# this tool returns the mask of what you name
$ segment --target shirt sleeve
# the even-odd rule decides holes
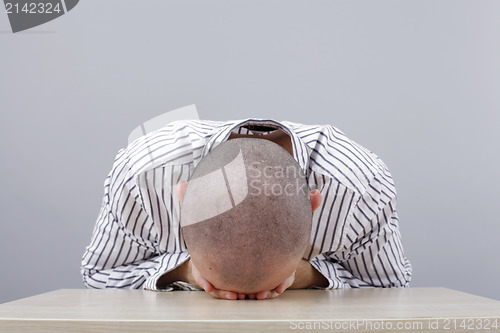
[[[401,241],[398,216],[396,210],[396,193],[392,178],[386,168],[371,180],[365,192],[356,203],[348,217],[344,243],[349,245],[340,251],[323,253],[311,259],[310,262],[329,282],[327,289],[349,287],[355,288],[364,287],[408,287],[411,277],[411,264],[405,256]]]
[[[90,244],[86,249],[82,259],[81,272],[84,284],[88,288],[119,288],[160,290],[156,283],[160,276],[170,271],[184,262],[189,258],[189,254],[186,250],[173,253],[160,253],[157,243],[158,235],[152,220],[142,207],[134,177],[127,172],[127,159],[125,151],[120,151],[112,169],[104,184],[104,195],[100,212],[93,233]],[[166,290],[171,290],[175,287],[183,289],[192,289],[192,286],[183,283],[163,287]]]

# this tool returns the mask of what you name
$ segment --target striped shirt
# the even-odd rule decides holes
[[[158,279],[187,260],[189,256],[180,228],[180,203],[172,190],[178,182],[188,180],[196,165],[208,152],[227,139],[231,133],[266,134],[247,130],[249,125],[267,126],[283,130],[290,136],[293,148],[293,156],[305,172],[311,190],[318,189],[322,196],[321,205],[314,211],[310,241],[304,256],[329,282],[328,288],[391,287],[408,287],[411,276],[411,266],[404,254],[396,209],[396,190],[389,170],[379,157],[346,137],[342,132],[330,125],[305,125],[284,121],[246,119],[246,120],[222,122],[193,120],[177,121],[138,139],[119,151],[104,185],[104,196],[91,241],[83,256],[81,271],[85,287],[91,288],[136,288],[160,290],[157,284]],[[163,290],[183,289],[190,290],[197,288],[184,282],[176,282]]]

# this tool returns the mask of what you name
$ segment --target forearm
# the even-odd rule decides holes
[[[295,279],[289,289],[305,289],[314,286],[322,288],[326,288],[329,284],[327,279],[319,272],[306,260],[302,259],[297,268],[295,275]]]
[[[182,264],[178,266],[174,269],[162,275],[157,282],[157,286],[161,289],[165,288],[169,285],[175,282],[180,281],[188,283],[197,287],[199,287],[198,283],[194,279],[192,273],[192,269],[191,262],[190,258]]]
[[[303,259],[299,264],[295,273],[295,279],[289,289],[305,289],[314,286],[322,288],[326,288],[328,285],[327,279],[312,266],[308,261]],[[160,289],[165,287],[177,281],[182,281],[193,285],[199,287],[198,284],[193,277],[192,271],[192,267],[190,263],[190,258],[186,262],[167,273],[163,274],[161,278],[158,280],[157,285]]]
[[[100,269],[88,268],[93,266],[87,265],[83,266],[81,270],[84,283],[87,288],[99,289],[108,288],[120,288],[137,289],[142,288],[150,276],[157,270],[158,264],[153,259],[135,264],[122,265],[106,269],[98,268]]]

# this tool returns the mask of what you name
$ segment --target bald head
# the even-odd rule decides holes
[[[252,138],[232,139],[221,144],[204,157],[194,171],[184,194],[181,212],[182,232],[193,262],[203,276],[218,289],[247,293],[251,293],[273,289],[294,272],[306,248],[310,236],[312,213],[307,184],[301,168],[289,153],[278,145],[268,140]]]

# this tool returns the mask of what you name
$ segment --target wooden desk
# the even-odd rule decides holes
[[[275,299],[261,301],[251,300],[239,301],[217,300],[202,292],[181,291],[168,293],[137,290],[60,290],[7,303],[0,305],[0,332],[30,331],[35,332],[183,332],[230,332],[251,331],[258,332],[273,331],[304,331],[315,328],[321,331],[360,332],[392,332],[401,331],[414,332],[478,332],[480,327],[489,328],[485,332],[500,331],[500,302],[444,288],[412,288],[408,289],[352,289],[327,291],[315,290],[290,290]]]

